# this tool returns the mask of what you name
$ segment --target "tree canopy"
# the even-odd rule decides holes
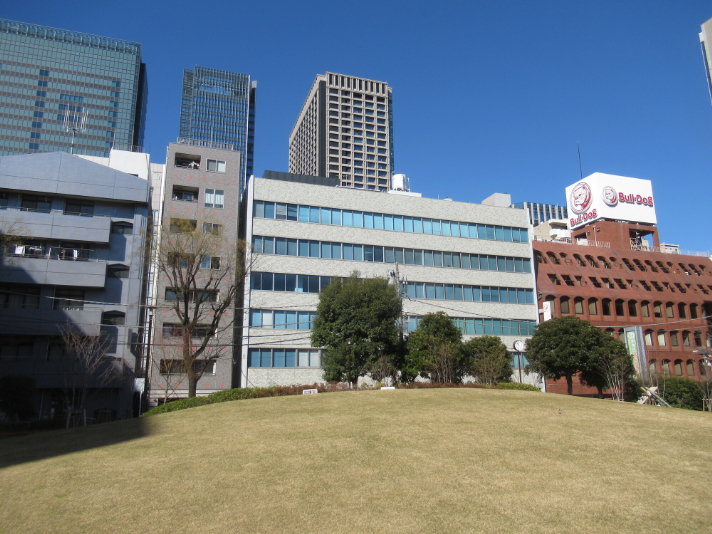
[[[499,336],[485,335],[480,337],[474,338],[464,343],[463,348],[465,355],[470,362],[470,372],[480,383],[491,384],[509,381],[512,374],[511,355]]]
[[[548,378],[557,380],[563,377],[567,380],[567,391],[570,396],[573,391],[573,378],[579,371],[588,370],[593,360],[592,355],[598,354],[599,349],[610,337],[593,325],[576,317],[568,316],[551,319],[536,326],[534,334],[531,339],[527,340],[527,358],[530,362],[526,371],[535,371]]]
[[[394,358],[397,352],[399,337],[397,322],[401,315],[402,303],[396,287],[383,278],[359,279],[359,273],[355,272],[345,280],[335,279],[321,291],[311,338],[313,346],[326,347],[321,361],[326,381],[347,381],[351,384],[355,384],[360,376],[364,376],[383,358]]]
[[[410,381],[419,376],[429,379],[434,382],[447,383],[459,383],[468,371],[468,363],[462,350],[462,335],[460,330],[444,312],[425,314],[421,319],[417,329],[408,336],[407,344],[408,352],[406,356],[402,372],[403,381]]]
[[[580,365],[580,379],[583,384],[597,388],[599,397],[603,396],[603,389],[611,389],[614,398],[622,401],[631,385],[636,384],[635,378],[636,374],[632,358],[623,342],[597,328],[599,335],[598,345],[588,352],[587,358]]]

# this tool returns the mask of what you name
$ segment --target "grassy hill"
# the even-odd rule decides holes
[[[526,392],[468,389],[351,392],[230,402],[113,424],[0,440],[0,532],[130,532],[139,530],[152,533],[307,532],[708,532],[712,523],[712,416],[704,413]]]

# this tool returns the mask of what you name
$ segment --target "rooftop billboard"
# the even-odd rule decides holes
[[[569,217],[568,225],[571,230],[599,219],[609,219],[648,224],[657,224],[651,181],[640,179],[599,173],[595,173],[566,188],[566,194]]]

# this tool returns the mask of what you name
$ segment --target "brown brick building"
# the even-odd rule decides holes
[[[642,326],[650,373],[702,379],[705,375],[700,356],[692,351],[709,348],[712,308],[712,263],[706,255],[681,254],[675,246],[660,246],[656,225],[599,220],[572,231],[571,239],[551,240],[539,237],[533,242],[540,320],[544,321],[543,308],[545,302],[550,302],[552,317],[575,315],[622,339],[623,327]],[[553,381],[547,380],[547,391],[566,394],[565,380]],[[574,381],[574,395],[595,395],[595,389],[582,386],[578,381]],[[644,245],[643,237],[653,242],[651,246]]]

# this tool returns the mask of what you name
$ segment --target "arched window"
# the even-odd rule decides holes
[[[701,276],[701,274],[693,264],[689,264],[689,266],[692,272],[694,272],[695,275],[700,276]]]
[[[620,317],[624,317],[625,313],[624,312],[624,300],[622,299],[617,299],[615,302],[615,306],[616,316]]]
[[[565,315],[567,315],[571,313],[570,311],[569,298],[567,297],[562,297],[560,300],[561,313]]]
[[[684,319],[687,318],[686,309],[686,305],[683,303],[679,303],[678,306],[678,314],[680,319]]]
[[[658,346],[662,347],[666,346],[665,330],[659,330],[657,334],[657,336]]]
[[[698,308],[697,304],[691,304],[690,307],[690,315],[691,319],[697,319],[698,317]]]
[[[603,265],[605,269],[611,269],[611,267],[604,257],[600,256],[599,255],[598,259]]]
[[[648,365],[649,369],[649,373],[651,376],[655,376],[658,374],[657,363],[656,359],[651,359]]]
[[[631,263],[627,258],[623,258],[622,260],[626,266],[630,271],[635,271],[635,269]]]
[[[666,274],[669,274],[669,272],[667,268],[661,261],[658,261],[656,262],[661,271]]]
[[[560,262],[556,256],[553,252],[547,252],[547,255],[552,264],[560,265]]]
[[[546,302],[550,303],[550,306],[551,312],[553,315],[556,311],[556,298],[553,296],[547,296],[545,299]]]
[[[629,316],[632,317],[637,317],[637,301],[633,300],[629,300],[628,303],[628,308]]]
[[[699,372],[701,378],[705,378],[705,377],[709,378],[708,374],[710,371],[709,366],[707,366],[704,360],[700,359],[698,362]]]
[[[658,272],[658,270],[653,264],[650,260],[646,260],[645,262],[651,270],[653,272]]]
[[[683,376],[682,364],[682,360],[677,359],[674,363],[674,367],[675,375],[680,377]]]
[[[535,258],[537,262],[537,263],[546,264],[548,263],[544,257],[539,251],[535,251]]]
[[[694,361],[690,359],[691,360],[687,360],[687,373],[688,377],[693,378],[695,377]]]
[[[646,269],[642,264],[640,260],[634,259],[636,260],[633,260],[637,268],[641,271],[646,271]]]
[[[576,297],[574,300],[574,305],[575,313],[578,315],[583,315],[584,311],[583,306],[583,300],[585,300],[581,297]]]
[[[591,255],[586,255],[585,257],[591,267],[598,268],[599,268],[599,266]]]
[[[671,371],[670,364],[671,364],[670,360],[665,359],[667,360],[663,360],[662,364],[663,368],[663,374],[666,376],[671,376]]]
[[[662,303],[660,302],[655,302],[653,307],[654,311],[654,317],[657,318],[662,318]]]
[[[674,304],[670,302],[669,301],[666,305],[666,314],[667,318],[674,318]]]
[[[567,255],[564,253],[560,253],[561,261],[565,264],[570,264],[570,260],[568,260]]]
[[[671,345],[671,346],[675,347],[679,346],[679,342],[678,333],[677,331],[671,331],[669,334]]]
[[[681,269],[681,273],[683,273],[687,275],[691,274],[690,273],[688,269],[688,267],[681,263],[679,263],[679,265]]]
[[[683,331],[682,334],[683,346],[688,347],[691,345],[690,336],[690,332],[688,331]]]
[[[694,338],[695,346],[699,347],[703,347],[702,340],[702,335],[700,331],[695,331],[694,334]]]
[[[611,314],[611,300],[609,299],[603,299],[602,302],[602,314],[605,316],[610,316]]]
[[[641,304],[641,316],[644,317],[649,317],[650,315],[649,302],[647,301],[642,301]]]
[[[648,346],[653,346],[653,331],[651,330],[646,330],[644,334],[645,345]]]
[[[595,298],[590,298],[588,301],[588,309],[589,315],[593,315],[594,316],[598,314],[597,309],[597,299]]]
[[[583,260],[580,255],[576,254],[573,255],[577,263],[580,267],[586,267],[586,263]]]

